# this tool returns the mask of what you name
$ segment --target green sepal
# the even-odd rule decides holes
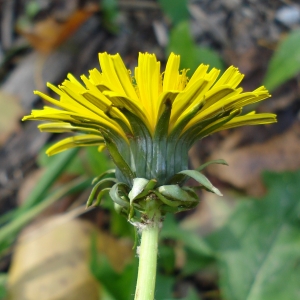
[[[197,168],[195,169],[199,172],[201,171],[208,166],[212,164],[220,164],[228,166],[228,164],[225,160],[221,159],[216,159],[218,160],[212,160],[205,163],[201,165]]]
[[[113,201],[119,205],[123,207],[128,209],[129,207],[129,198],[128,200],[126,199],[128,194],[129,190],[128,186],[124,183],[120,182],[118,182],[110,189],[109,194]],[[122,193],[122,195],[119,194]],[[125,198],[126,200],[123,199]]]
[[[187,175],[185,175],[179,172],[179,173],[176,174],[171,178],[169,183],[172,184],[177,184],[182,186],[186,181],[188,179]],[[204,164],[200,165],[195,171],[201,172],[199,171],[201,171],[208,166],[212,164],[217,164],[228,165],[226,161],[222,159],[216,159],[218,160],[213,160],[209,161]]]
[[[161,211],[164,213],[178,213],[180,212],[189,210],[194,208],[199,204],[196,202],[192,202],[190,206],[184,206],[172,207],[168,205],[165,204],[160,207]]]
[[[97,183],[93,188],[90,194],[86,204],[86,207],[88,207],[92,205],[94,200],[95,195],[100,186],[107,183],[112,183],[114,184],[118,181],[114,178],[106,178],[102,180]]]
[[[142,198],[146,196],[149,192],[150,191],[155,188],[156,184],[157,184],[157,180],[155,179],[148,180],[144,178],[137,178],[133,179],[133,186],[131,190],[128,195],[130,200],[130,202],[132,202],[136,199]]]
[[[171,207],[177,207],[182,204],[180,203],[182,202],[178,201],[170,200],[165,197],[160,193],[156,190],[154,190],[153,193],[165,204]]]
[[[153,157],[151,163],[151,170],[159,170],[159,172],[156,172],[155,177],[158,180],[159,184],[164,184],[167,177],[168,177],[167,160],[168,162],[167,149],[167,140],[169,124],[171,114],[172,106],[172,99],[167,98],[164,103],[163,107],[163,111],[160,117],[157,122],[154,133],[153,140]]]
[[[227,123],[235,117],[239,115],[242,111],[242,109],[240,108],[232,111],[231,111],[230,115],[221,119],[221,120],[212,126],[208,127],[209,128],[204,128],[204,130],[199,133],[195,138],[198,140],[199,139],[201,139],[222,126]]]
[[[96,199],[95,206],[100,206],[101,202],[102,199],[105,194],[109,193],[109,192],[111,188],[105,188],[101,190],[98,194]]]
[[[177,140],[180,135],[181,135],[182,131],[184,128],[188,123],[201,109],[204,106],[205,102],[206,101],[200,101],[202,102],[198,102],[189,112],[173,129],[170,133],[169,136],[169,140]]]
[[[188,168],[188,156],[187,154],[189,150],[194,143],[198,139],[194,137],[203,129],[210,124],[214,122],[222,116],[228,113],[220,113],[213,117],[202,121],[196,124],[181,134],[181,136],[174,140],[168,139],[168,148],[167,155],[169,163],[168,168],[173,174],[175,174],[182,170]],[[182,185],[181,179],[177,179],[174,182],[174,175],[168,179],[168,183],[174,183]],[[182,164],[185,162],[186,160],[186,164]]]
[[[115,174],[115,169],[110,169],[102,173],[93,179],[92,184],[93,185],[103,178],[111,174]]]
[[[215,187],[213,186],[206,176],[195,170],[185,170],[178,173],[181,174],[185,175],[194,179],[199,183],[203,185],[205,188],[214,193],[220,196],[223,196],[221,192]]]
[[[191,193],[189,193],[178,185],[163,185],[165,186],[161,186],[157,189],[160,194],[169,199],[182,202],[199,202],[198,199],[198,197],[191,196]]]
[[[105,140],[106,145],[109,152],[115,164],[123,175],[124,175],[128,182],[128,183],[133,181],[132,180],[135,178],[135,175],[122,156],[119,151],[116,144],[113,141],[109,136],[108,134],[103,131],[102,134]]]
[[[161,95],[163,96],[161,100],[159,98],[160,106],[158,110],[158,119],[160,118],[163,113],[164,109],[165,111],[164,105],[165,107],[166,102],[168,102],[172,105],[174,101],[179,93],[178,91],[170,91],[166,92],[163,92]]]
[[[191,127],[182,133],[179,139],[177,144],[180,144],[185,143],[189,145],[189,149],[198,139],[197,136],[201,130],[202,130],[210,124],[221,118],[222,116],[227,115],[231,112],[221,112],[223,113],[219,113],[212,117],[201,121]]]
[[[117,213],[126,217],[127,217],[128,211],[129,210],[124,207],[114,202],[114,208]]]
[[[144,178],[136,178],[134,179],[133,180],[133,186],[131,190],[128,195],[128,196],[130,200],[130,210],[129,219],[131,219],[132,218],[134,214],[134,210],[133,205],[134,201],[138,199],[141,199],[147,196],[150,191],[156,186],[158,180],[154,179],[148,180]]]
[[[130,143],[130,147],[132,151],[131,162],[134,166],[135,172],[136,172],[136,177],[156,178],[154,173],[152,176],[152,172],[151,163],[152,159],[153,147],[152,137],[147,127],[142,120],[130,111],[124,108],[121,111],[126,117],[130,123],[132,129],[133,135],[128,137]]]
[[[180,187],[191,196],[190,197],[194,198],[197,202],[199,202],[199,198],[193,187],[183,186],[184,187]]]

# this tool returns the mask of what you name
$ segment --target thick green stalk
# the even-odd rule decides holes
[[[159,211],[156,211],[151,219],[147,223],[142,225],[141,244],[139,248],[139,263],[138,276],[135,296],[135,300],[153,300],[155,291],[156,271],[157,263],[158,241],[159,232],[161,224],[161,215]]]

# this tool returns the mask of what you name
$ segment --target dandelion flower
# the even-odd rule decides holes
[[[45,106],[43,110],[33,110],[30,116],[25,116],[22,120],[44,120],[49,122],[38,126],[41,131],[54,132],[76,132],[80,134],[61,140],[47,150],[49,156],[73,147],[98,146],[100,150],[107,148],[116,166],[116,177],[118,182],[110,193],[116,203],[127,211],[135,209],[143,212],[143,208],[136,199],[144,199],[150,190],[169,209],[191,208],[197,197],[192,189],[181,189],[187,177],[193,177],[206,189],[216,193],[220,193],[202,174],[188,169],[188,151],[195,142],[215,132],[240,126],[264,124],[276,122],[276,115],[269,113],[258,113],[252,112],[242,115],[243,107],[271,97],[265,87],[260,87],[251,92],[244,92],[239,85],[244,76],[237,68],[231,66],[220,76],[220,70],[201,64],[190,78],[187,77],[187,70],[179,70],[180,56],[171,53],[164,72],[162,74],[160,63],[154,54],[140,53],[137,66],[132,74],[126,67],[119,54],[111,55],[102,52],[99,56],[101,71],[95,68],[89,72],[89,76],[81,75],[81,82],[71,75],[58,87],[48,83],[48,87],[60,97],[59,101],[37,90],[35,93],[54,106]],[[177,190],[169,190],[170,185]]]

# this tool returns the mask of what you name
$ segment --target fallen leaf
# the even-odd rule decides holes
[[[60,22],[56,20],[54,16],[50,16],[45,19],[35,23],[33,26],[25,27],[27,26],[19,26],[18,31],[27,38],[30,44],[37,50],[43,53],[48,53],[52,51],[60,45],[70,36],[94,13],[99,10],[99,5],[89,5],[88,8],[77,9],[69,16],[65,22]]]
[[[213,152],[209,160],[220,158],[224,159],[230,166],[226,168],[216,165],[208,167],[209,174],[225,182],[230,184],[239,189],[243,189],[250,195],[258,196],[264,194],[264,185],[262,184],[260,176],[263,170],[281,171],[288,170],[296,170],[300,168],[300,157],[299,153],[300,147],[300,122],[296,121],[290,128],[281,134],[275,136],[262,144],[258,143],[239,147],[235,147],[238,141],[235,140],[238,135],[233,135],[233,139],[228,138],[220,145],[219,149]]]
[[[8,287],[9,299],[23,300],[27,299],[38,300],[65,299],[72,300],[93,299],[98,300],[99,292],[99,287],[97,281],[91,274],[89,268],[91,241],[91,235],[97,233],[98,250],[107,256],[115,270],[121,270],[131,256],[132,251],[130,245],[124,241],[119,241],[105,233],[98,231],[96,227],[89,222],[77,219],[71,219],[66,215],[45,219],[43,224],[39,223],[33,225],[26,229],[20,236],[16,246],[9,272]]]
[[[22,108],[17,98],[0,90],[0,145],[2,145],[12,133],[19,129],[19,122],[21,117],[24,113]]]

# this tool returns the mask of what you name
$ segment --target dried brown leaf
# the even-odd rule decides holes
[[[261,182],[261,173],[265,170],[279,171],[292,170],[296,170],[300,168],[300,122],[296,121],[290,128],[281,134],[275,136],[266,142],[248,145],[240,147],[234,147],[237,143],[236,139],[237,135],[233,135],[232,142],[229,135],[223,144],[221,144],[220,148],[213,152],[210,158],[211,159],[221,158],[228,162],[229,167],[225,168],[218,165],[215,165],[208,168],[210,174],[219,179],[234,186],[234,187],[245,190],[251,195],[258,196],[264,193],[264,188]]]
[[[0,90],[0,145],[2,145],[12,133],[19,129],[19,121],[21,117],[24,113],[22,108],[17,98]]]

